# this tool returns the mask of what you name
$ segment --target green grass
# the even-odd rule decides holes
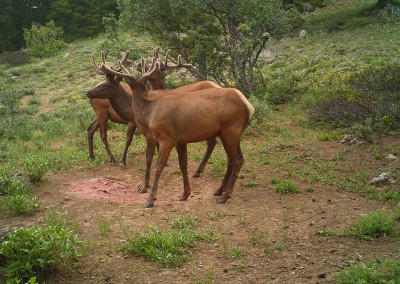
[[[386,237],[393,233],[395,229],[396,222],[395,221],[395,217],[391,214],[384,214],[380,212],[375,211],[358,219],[355,225],[348,231],[347,235],[361,239],[371,239],[376,238],[382,236]]]
[[[319,236],[337,236],[337,233],[332,229],[327,228],[323,228],[323,229],[317,231],[316,234]]]
[[[299,186],[294,183],[295,182],[289,181],[283,181],[285,182],[280,182],[276,184],[276,188],[275,190],[279,195],[283,195],[288,193],[292,193],[295,194],[300,192]]]
[[[157,264],[164,267],[174,267],[179,266],[188,259],[188,248],[193,245],[196,241],[200,239],[199,233],[195,231],[196,221],[192,218],[180,218],[171,223],[171,228],[176,229],[172,231],[162,231],[155,228],[150,228],[150,231],[146,234],[133,236],[127,236],[127,242],[120,247],[120,250],[126,253],[132,253],[153,261]]]
[[[369,283],[394,284],[399,283],[400,275],[400,261],[382,260],[373,260],[368,262],[352,266],[341,271],[336,277],[336,284],[359,283]]]

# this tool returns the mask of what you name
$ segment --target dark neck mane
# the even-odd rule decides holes
[[[133,90],[132,101],[131,107],[133,108],[134,115],[138,124],[139,129],[143,128],[148,129],[149,129],[149,123],[148,123],[152,108],[153,105],[151,101],[147,100],[147,97],[148,91],[145,87],[141,82],[133,82],[132,89]]]

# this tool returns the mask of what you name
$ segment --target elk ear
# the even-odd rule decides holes
[[[133,81],[130,79],[125,77],[123,78],[126,83],[131,87],[133,86]]]
[[[121,82],[123,78],[118,76],[116,76],[115,79],[116,82],[119,83]]]

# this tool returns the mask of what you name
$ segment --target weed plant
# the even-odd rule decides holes
[[[5,271],[8,281],[12,283],[21,283],[21,281],[29,279],[30,277],[39,276],[49,268],[60,263],[64,263],[80,256],[77,246],[78,242],[72,231],[58,226],[48,226],[46,227],[39,227],[23,228],[16,231],[11,235],[8,240],[0,244],[0,253],[6,258],[7,262],[5,267]]]
[[[395,224],[396,224],[394,215],[389,214],[385,214],[376,211],[371,213],[360,218],[354,226],[347,233],[347,235],[361,239],[368,239],[368,240],[382,236],[386,237],[393,233],[395,229]]]
[[[29,155],[22,163],[22,165],[24,169],[28,175],[32,183],[41,183],[43,180],[44,175],[49,171],[50,166],[47,158],[39,156],[37,156]]]
[[[276,185],[276,191],[279,195],[283,195],[289,193],[293,193],[295,194],[300,192],[299,188],[300,187],[291,181],[284,181],[282,182],[278,182]]]
[[[188,257],[188,253],[187,248],[191,246],[200,238],[198,233],[195,230],[195,222],[193,218],[180,218],[170,224],[174,231],[162,231],[155,228],[150,228],[149,234],[142,235],[138,235],[134,237],[127,236],[127,242],[120,247],[120,250],[126,253],[134,253],[134,254],[156,262],[158,265],[166,267],[173,267],[180,266]]]
[[[355,265],[345,269],[338,273],[336,277],[336,284],[359,283],[371,283],[392,284],[399,283],[400,275],[400,261],[382,260],[373,260],[366,263]]]

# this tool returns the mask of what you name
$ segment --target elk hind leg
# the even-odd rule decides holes
[[[178,153],[179,163],[179,164],[183,179],[184,187],[183,195],[178,199],[181,201],[186,201],[190,195],[191,194],[191,190],[188,177],[187,166],[187,144],[182,144],[184,145],[177,145],[176,148]]]
[[[204,169],[207,163],[209,158],[213,151],[217,143],[217,141],[215,137],[211,138],[212,139],[207,140],[207,149],[206,153],[201,162],[193,177],[200,177],[200,174],[204,172]]]
[[[228,165],[231,164],[230,174],[228,169],[226,175],[223,182],[226,182],[225,178],[227,178],[227,185],[223,190],[222,195],[218,198],[217,203],[224,203],[230,198],[240,170],[244,162],[244,159],[240,147],[240,137],[235,137],[235,135],[231,135],[229,136],[221,137],[226,152],[228,156]]]

